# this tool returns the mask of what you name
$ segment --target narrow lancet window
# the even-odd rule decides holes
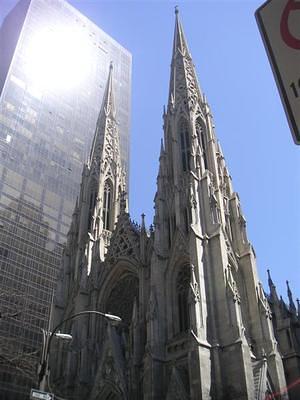
[[[178,328],[179,332],[186,332],[189,327],[189,302],[188,302],[190,282],[190,272],[188,266],[183,266],[179,272],[177,276],[176,287],[177,295],[178,317]]]
[[[171,229],[171,225],[170,218],[167,219],[168,231],[168,247],[171,248],[171,235],[172,237]]]
[[[190,220],[191,220],[189,211],[187,207],[184,210],[184,226],[186,234],[190,233],[189,232]]]
[[[186,122],[185,121],[181,121],[180,126],[180,135],[181,151],[182,165],[183,171],[187,171],[190,170],[190,146],[189,133]]]
[[[104,187],[103,202],[103,228],[106,230],[110,230],[111,220],[110,222],[111,216],[111,206],[112,194],[112,190],[111,183],[107,180],[105,183]]]
[[[206,147],[206,142],[205,137],[204,130],[199,120],[197,120],[196,123],[196,132],[198,140],[199,143],[202,151],[204,165],[205,169],[208,169],[208,165]]]
[[[96,188],[97,190],[97,186],[94,182],[91,188],[90,196],[89,201],[89,206],[88,225],[88,229],[91,230],[93,229],[93,217],[96,204],[97,197],[97,193]]]

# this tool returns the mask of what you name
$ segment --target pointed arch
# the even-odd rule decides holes
[[[190,171],[190,156],[191,152],[190,145],[190,134],[188,126],[188,124],[185,118],[181,118],[179,121],[179,129],[180,143],[181,157],[182,167],[183,171]]]
[[[112,192],[113,187],[112,183],[110,179],[106,179],[105,184],[104,182],[103,199],[103,210],[102,214],[103,224],[103,229],[107,230],[111,230],[112,209],[112,202],[113,190]]]
[[[122,324],[127,330],[130,325],[132,320],[134,302],[139,300],[139,280],[137,275],[132,273],[127,272],[122,275],[114,284],[106,301],[105,308],[106,312],[116,315],[122,318]]]
[[[191,211],[191,209],[189,205],[188,207],[184,207],[183,212],[184,230],[185,233],[188,234],[189,234],[190,226],[192,220]]]

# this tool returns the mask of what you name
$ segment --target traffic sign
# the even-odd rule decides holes
[[[54,395],[51,393],[46,392],[38,390],[39,389],[31,389],[30,398],[32,400],[54,400]]]
[[[267,0],[255,13],[256,18],[274,75],[295,143],[300,145],[300,4],[299,0]]]

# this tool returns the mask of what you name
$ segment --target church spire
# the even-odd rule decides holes
[[[90,155],[89,160],[89,164],[91,165],[93,160],[98,159],[102,156],[98,153],[102,150],[104,139],[105,129],[107,122],[108,118],[116,123],[116,111],[114,98],[113,85],[113,64],[111,61],[109,68],[109,72],[106,86],[105,91],[103,97],[102,104],[98,118],[94,137]]]
[[[100,253],[100,259],[103,260],[108,246],[111,234],[124,203],[126,209],[126,201],[123,201],[123,194],[126,190],[126,183],[125,172],[122,168],[120,143],[113,89],[113,66],[111,62],[109,70],[107,81],[102,103],[97,122],[94,137],[88,162],[83,171],[83,177],[81,188],[80,208],[79,212],[80,216],[79,238],[84,243],[89,236],[89,242],[87,245],[88,258],[90,261],[92,248]]]
[[[175,24],[173,44],[173,50],[171,66],[171,74],[169,96],[169,108],[174,108],[182,103],[189,108],[187,110],[192,110],[202,99],[201,93],[192,61],[192,60],[185,37],[182,25],[180,21],[178,7],[175,7]]]
[[[171,248],[176,231],[179,230],[181,235],[188,235],[192,224],[199,223],[199,213],[196,209],[199,205],[196,200],[198,188],[198,183],[193,180],[201,178],[208,166],[208,144],[210,135],[210,125],[206,121],[205,109],[195,70],[179,16],[178,8],[175,7],[175,21],[169,91],[169,97],[167,110],[163,112],[163,119],[164,139],[161,146],[159,169],[157,184],[157,193],[155,199],[155,219],[157,247],[162,246],[161,254]],[[168,185],[173,185],[174,190],[168,190]],[[214,157],[216,152],[212,150]]]

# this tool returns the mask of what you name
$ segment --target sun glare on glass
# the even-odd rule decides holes
[[[91,60],[90,57],[90,48],[88,39],[79,32],[62,28],[62,29],[40,31],[37,35],[33,36],[26,50],[28,63],[24,66],[27,76],[31,81],[32,85],[39,89],[44,89],[65,90],[70,89],[82,82],[88,74]]]

